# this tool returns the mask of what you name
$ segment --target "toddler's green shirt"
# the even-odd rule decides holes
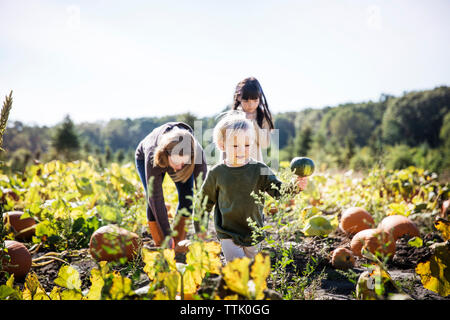
[[[224,164],[218,164],[209,170],[201,188],[202,196],[208,196],[206,208],[206,212],[211,212],[214,206],[214,223],[218,239],[227,239],[231,238],[236,244],[244,246],[250,246],[254,245],[251,236],[253,230],[247,221],[249,217],[254,221],[258,227],[263,227],[263,206],[256,204],[254,199],[251,195],[252,191],[256,193],[265,192],[276,198],[280,197],[280,190],[282,183],[268,166],[261,162],[256,162],[254,160],[243,166],[239,167],[230,167]],[[265,236],[260,236],[257,240],[258,243],[263,240]],[[195,223],[196,232],[199,232],[199,224]],[[273,183],[278,189],[272,187]]]

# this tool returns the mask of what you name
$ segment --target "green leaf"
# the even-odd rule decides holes
[[[100,205],[96,207],[98,211],[102,218],[111,222],[116,222],[118,218],[121,214],[120,210],[114,207],[113,207],[106,205]]]
[[[421,211],[426,209],[427,207],[427,203],[419,203],[415,205],[414,212],[417,213],[421,212]]]
[[[56,233],[54,229],[53,229],[50,221],[49,220],[45,220],[38,223],[35,230],[36,236],[41,237],[45,235],[47,236],[56,235]]]
[[[316,215],[307,220],[306,224],[303,230],[304,234],[307,236],[325,236],[332,232],[335,229],[330,222],[326,217],[320,215]]]
[[[6,285],[1,285],[0,288],[0,300],[6,300],[7,298],[11,298],[15,297],[16,299],[20,297],[19,296],[17,292],[12,288]]]
[[[86,222],[84,218],[82,217],[78,217],[74,222],[72,228],[72,232],[75,233],[81,230],[85,224]]]
[[[89,178],[83,177],[81,179],[77,179],[74,174],[73,176],[78,192],[83,196],[88,196],[93,194],[93,188]]]
[[[423,246],[423,240],[419,237],[415,237],[411,238],[408,242],[409,247],[410,246],[419,248]]]

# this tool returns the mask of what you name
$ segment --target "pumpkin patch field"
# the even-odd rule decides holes
[[[450,225],[448,214],[449,186],[434,173],[415,167],[395,171],[375,168],[366,173],[314,171],[308,178],[307,188],[294,196],[282,188],[280,198],[274,199],[266,194],[253,194],[254,200],[264,207],[265,226],[259,229],[253,223],[255,237],[264,235],[260,253],[253,259],[236,259],[226,264],[214,232],[211,212],[208,221],[201,221],[208,231],[206,239],[196,237],[192,222],[205,210],[197,188],[194,193],[194,214],[187,225],[187,253],[176,253],[166,246],[156,247],[147,229],[146,212],[146,197],[134,164],[112,164],[104,168],[92,157],[87,161],[38,163],[28,167],[23,173],[8,175],[0,172],[0,200],[2,210],[0,256],[0,300],[85,300],[120,299],[143,300],[221,300],[225,299],[290,300],[364,300],[368,299],[423,300],[450,300]],[[164,179],[163,188],[170,221],[177,220],[176,210],[179,199],[172,179]],[[281,163],[278,175],[286,183],[295,177],[288,163]]]

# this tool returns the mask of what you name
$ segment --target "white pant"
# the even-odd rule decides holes
[[[222,251],[224,255],[227,262],[229,262],[236,258],[238,258],[247,257],[251,259],[255,257],[259,250],[260,245],[252,246],[241,246],[234,243],[232,239],[221,239],[220,241],[221,243]]]

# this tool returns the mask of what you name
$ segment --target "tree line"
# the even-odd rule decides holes
[[[274,123],[279,134],[278,147],[280,160],[289,160],[296,156],[310,156],[324,169],[351,169],[363,172],[377,165],[398,169],[413,165],[437,172],[448,172],[450,167],[450,88],[445,85],[429,90],[405,92],[399,97],[382,94],[378,100],[358,103],[348,103],[315,109],[309,108],[298,111],[274,113]],[[70,161],[95,156],[105,165],[113,161],[122,163],[134,160],[134,152],[139,141],[155,128],[169,121],[183,121],[194,127],[194,121],[201,121],[203,128],[213,128],[216,122],[216,116],[200,118],[188,112],[183,114],[161,117],[149,117],[133,119],[114,119],[102,122],[75,124],[68,115],[57,125],[51,127],[26,125],[18,121],[9,122],[3,138],[3,146],[6,152],[1,153],[3,164],[12,170],[20,170],[33,161],[48,161],[54,159],[60,159]],[[203,141],[204,147],[211,141]],[[230,107],[226,106],[223,111]]]

